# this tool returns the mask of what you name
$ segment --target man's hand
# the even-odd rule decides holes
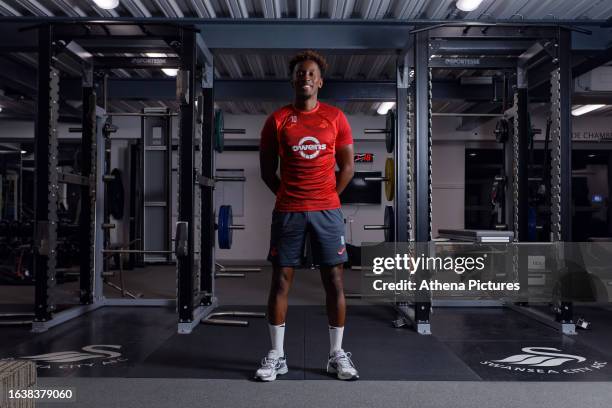
[[[264,182],[272,192],[276,195],[278,190],[280,186],[280,179],[277,174],[278,163],[279,161],[278,156],[278,152],[274,150],[260,150],[260,167],[261,177]]]
[[[354,174],[354,149],[352,144],[346,145],[336,149],[336,161],[340,170],[336,175],[336,190],[339,196],[352,179]]]

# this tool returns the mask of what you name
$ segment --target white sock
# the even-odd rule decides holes
[[[284,348],[283,350],[285,327],[285,323],[279,325],[273,325],[269,324],[269,330],[272,348],[272,350],[276,350],[280,357],[284,356]]]
[[[329,326],[330,342],[330,355],[337,351],[342,349],[342,343],[344,327],[337,327]]]

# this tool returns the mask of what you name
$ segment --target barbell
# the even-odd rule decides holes
[[[188,235],[188,224],[185,222],[177,222],[175,240],[175,251],[165,250],[129,249],[106,249],[101,252],[108,254],[174,254],[178,257],[186,256],[188,253],[187,239]],[[245,230],[245,225],[238,225],[233,223],[233,214],[231,205],[223,205],[219,208],[219,212],[215,226],[217,233],[218,244],[220,249],[231,249],[233,234],[233,230]]]
[[[386,116],[386,121],[384,129],[364,129],[364,134],[385,134],[385,143],[386,149],[388,153],[392,153],[394,149],[396,128],[395,126],[396,122],[394,110],[389,110]]]
[[[216,110],[214,117],[214,149],[221,154],[224,150],[224,134],[245,134],[246,130],[237,128],[233,129],[224,127],[224,115],[222,110]],[[107,113],[106,116],[142,116],[146,117],[155,116],[162,116],[166,117],[171,116],[177,116],[177,113],[121,113],[116,112],[112,113]],[[110,123],[106,123],[103,132],[107,135],[116,132],[117,128]],[[79,133],[83,131],[82,127],[70,127],[68,132],[75,133]]]
[[[224,134],[245,134],[247,130],[243,129],[229,129],[224,127],[224,116],[222,110],[216,110],[214,117],[214,149],[221,154],[224,150]]]
[[[373,181],[384,182],[385,191],[385,195],[388,201],[393,201],[395,192],[395,175],[394,162],[393,158],[387,158],[385,162],[385,173],[383,177],[363,177],[364,181]]]
[[[395,239],[395,219],[394,210],[393,206],[386,206],[384,216],[384,225],[364,225],[364,230],[384,230],[384,234],[385,242],[393,242]]]

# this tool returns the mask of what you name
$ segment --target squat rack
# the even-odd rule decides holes
[[[528,85],[529,68],[535,66],[535,77],[550,76],[550,95],[552,126],[552,173],[551,188],[553,192],[551,218],[553,242],[571,241],[571,120],[572,72],[571,56],[573,29],[585,35],[585,30],[562,26],[542,28],[473,23],[466,25],[442,24],[413,31],[413,47],[404,55],[403,67],[398,68],[397,130],[396,177],[398,181],[396,200],[396,225],[407,227],[395,228],[397,241],[422,243],[431,241],[432,183],[431,177],[432,159],[432,67],[442,67],[514,69],[516,73],[516,88],[513,93],[514,107],[507,111],[515,117],[512,145],[512,205],[507,205],[514,210],[510,215],[516,243],[528,241],[527,175],[529,134]],[[542,313],[533,309],[511,305],[512,309],[527,315],[558,329],[562,334],[575,334],[571,300],[563,299],[557,307],[555,319],[543,319]],[[430,324],[431,295],[426,293],[415,301],[413,311],[405,304],[395,305],[403,318],[412,321],[418,333],[430,334]],[[498,58],[498,52],[508,53],[513,51],[521,53],[512,58]],[[493,50],[493,58],[480,56],[486,51]],[[401,120],[403,111],[408,120]],[[517,269],[527,265],[514,265]],[[503,93],[511,93],[509,88]]]
[[[59,103],[59,71],[54,66],[54,55],[66,49],[81,57],[86,54],[73,40],[80,37],[78,30],[92,31],[101,26],[96,25],[84,27],[58,23],[44,23],[34,28],[38,31],[38,83],[36,133],[35,255],[34,264],[36,280],[33,331],[44,331],[56,325],[103,306],[156,306],[174,304],[172,301],[149,299],[140,300],[120,299],[105,299],[102,293],[102,254],[110,252],[102,247],[104,156],[102,131],[107,112],[98,107],[93,76],[95,65],[90,57],[83,60],[82,109],[82,162],[81,177],[69,178],[82,186],[81,199],[82,207],[92,209],[81,211],[80,227],[81,241],[80,290],[80,305],[57,313],[54,296],[57,223],[56,195],[59,177],[57,170],[57,127]],[[179,311],[179,332],[190,332],[195,325],[210,314],[217,304],[212,276],[214,269],[214,223],[212,189],[208,189],[201,214],[199,191],[194,173],[202,167],[202,149],[206,150],[206,143],[200,148],[201,140],[212,142],[213,120],[202,120],[202,113],[208,109],[208,118],[214,115],[211,91],[207,102],[204,98],[198,111],[195,106],[196,98],[202,98],[200,83],[205,83],[204,75],[212,73],[212,56],[198,41],[196,30],[188,26],[175,27],[162,25],[145,29],[148,38],[156,30],[180,56],[180,74],[177,79],[177,93],[180,103],[180,116],[179,153],[181,170],[179,174],[179,211],[176,248],[178,284],[176,305]],[[203,173],[212,177],[212,164],[209,160],[210,168]],[[204,227],[200,227],[201,218],[204,218]],[[149,58],[144,64],[152,64]],[[212,136],[203,138],[202,133]],[[170,64],[177,64],[174,58]],[[212,150],[203,152],[212,154]]]

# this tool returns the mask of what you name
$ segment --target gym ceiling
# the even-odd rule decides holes
[[[18,30],[27,25],[31,26],[46,18],[145,19],[149,21],[190,22],[201,25],[203,38],[215,56],[215,79],[231,85],[246,80],[285,82],[288,78],[287,61],[294,47],[300,48],[298,39],[328,41],[317,48],[327,56],[330,65],[327,77],[329,81],[359,81],[365,85],[393,84],[395,80],[395,54],[407,41],[407,33],[419,25],[409,26],[411,21],[431,24],[448,22],[505,20],[514,23],[541,24],[565,22],[569,25],[579,25],[595,33],[584,40],[587,44],[590,38],[612,37],[608,28],[612,14],[612,0],[484,0],[475,11],[463,12],[456,7],[455,0],[121,0],[116,8],[107,10],[97,7],[93,0],[0,0],[0,13],[5,20],[0,20],[0,103],[3,107],[0,118],[33,118],[35,89],[36,56],[33,50],[14,44],[29,34]],[[497,106],[489,102],[452,98],[436,99],[434,95],[433,112],[440,113],[475,112],[487,113],[496,112]],[[434,80],[455,84],[477,83],[483,77],[488,79],[500,73],[494,70],[434,69]],[[266,114],[278,107],[278,101],[252,100],[233,100],[229,97],[216,103],[227,113]],[[373,30],[384,26],[388,31],[379,30],[379,40],[389,41],[388,49],[367,47],[368,41],[375,42],[377,38],[367,40],[359,47],[337,51],[333,45],[345,35],[360,38],[372,37]],[[173,100],[111,100],[109,111],[139,112],[143,107],[160,106],[178,107]],[[109,70],[110,79],[168,80],[168,76],[157,69],[126,69]],[[333,101],[350,114],[376,114],[380,101]],[[77,77],[81,74],[78,59],[64,52],[57,60],[63,78]],[[134,57],[148,55],[140,50],[131,51],[122,46],[112,47],[112,42],[103,50],[89,50],[83,40],[82,47],[96,55]],[[588,58],[597,57],[603,66],[612,59],[611,43],[607,42],[596,47]],[[268,35],[278,43],[265,49],[247,48],[252,32],[257,32],[260,40]],[[65,116],[79,116],[79,101],[66,101],[62,108]],[[119,26],[108,26],[106,33],[110,35],[122,34]],[[469,119],[464,129],[477,127],[479,120]],[[612,115],[612,108],[600,110],[599,114]],[[504,52],[507,57],[513,53],[510,45]],[[152,46],[146,52],[164,52]],[[164,53],[169,57],[173,56],[171,50]],[[584,62],[586,55],[575,62]],[[343,22],[330,24],[332,19]]]

